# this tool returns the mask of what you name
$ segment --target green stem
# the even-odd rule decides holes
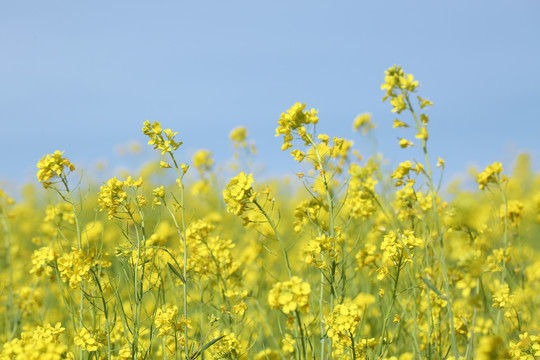
[[[180,194],[180,209],[182,226],[183,254],[183,261],[184,265],[183,270],[184,281],[183,286],[183,303],[184,317],[186,322],[184,326],[184,342],[185,340],[184,352],[185,358],[188,359],[189,357],[188,340],[188,332],[187,321],[188,317],[187,304],[187,249],[186,232],[186,228],[184,208],[184,192],[183,175],[176,161],[172,152],[168,152],[174,164],[177,174],[179,182]],[[178,227],[175,219],[175,223]]]
[[[382,354],[382,343],[384,339],[386,331],[387,325],[388,320],[396,299],[397,294],[397,290],[399,278],[401,272],[401,268],[403,257],[403,253],[401,253],[398,262],[397,266],[396,277],[394,278],[394,282],[392,295],[390,307],[388,308],[387,312],[383,321],[383,326],[380,340],[377,349],[377,355],[379,358]]]
[[[271,218],[267,213],[257,201],[256,198],[253,202],[262,214],[264,215],[275,234],[279,244],[282,250],[286,263],[288,274],[290,280],[292,277],[292,272],[288,256],[287,250],[284,244],[280,234],[274,222]]]
[[[8,320],[9,326],[8,331],[12,332],[16,330],[16,326],[15,319],[13,315],[14,311],[14,305],[13,282],[13,274],[11,262],[11,234],[5,213],[1,207],[0,208],[2,224],[5,235],[5,268],[7,269],[8,277],[7,281],[8,285],[8,303],[6,307],[6,312]]]
[[[78,250],[82,252],[82,243],[80,227],[78,216],[74,200],[70,189],[69,188],[66,176],[63,173],[60,177],[61,180],[69,197],[68,203],[72,206],[72,210],[76,227],[77,238]],[[84,326],[84,281],[81,281],[80,288],[80,305],[79,310],[80,314],[79,321],[79,329],[82,329]],[[82,360],[82,355],[83,351],[81,347],[79,355]]]
[[[441,256],[441,263],[447,301],[447,308],[449,319],[451,334],[451,339],[453,354],[456,359],[459,359],[459,352],[455,330],[450,292],[450,288],[447,271],[446,258],[444,250],[444,238],[438,213],[437,198],[437,194],[433,185],[432,174],[427,148],[427,143],[426,139],[422,139],[422,148],[425,158],[427,170],[427,177],[432,198],[432,203],[433,211],[436,223]],[[408,105],[408,107],[414,118],[418,132],[420,132],[421,128],[419,121],[410,101],[408,92],[403,91],[404,97]]]

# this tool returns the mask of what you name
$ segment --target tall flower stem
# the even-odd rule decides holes
[[[427,140],[422,137],[422,150],[424,154],[426,163],[428,183],[432,197],[432,204],[433,212],[437,228],[438,243],[439,243],[441,257],[441,264],[447,301],[447,308],[449,319],[453,355],[457,360],[459,357],[459,350],[457,345],[457,341],[452,308],[452,303],[450,293],[450,287],[448,277],[445,251],[444,250],[444,236],[438,212],[437,197],[437,193],[436,193],[432,178],[432,173],[427,148]],[[408,108],[413,116],[418,131],[420,134],[421,127],[416,113],[411,104],[408,92],[403,91],[404,97],[406,100]]]

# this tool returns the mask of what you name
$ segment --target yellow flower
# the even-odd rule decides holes
[[[390,102],[393,107],[392,112],[396,112],[399,114],[404,110],[406,110],[407,106],[407,105],[404,100],[404,98],[402,94],[399,95],[391,99]]]
[[[110,179],[102,186],[100,188],[98,203],[101,206],[100,211],[107,211],[109,220],[111,219],[116,215],[118,207],[127,199],[127,194],[124,190],[124,182],[120,181],[115,177]]]
[[[48,247],[43,247],[34,251],[31,258],[32,263],[32,267],[30,271],[31,274],[35,274],[40,277],[43,273],[47,276],[52,276],[52,262],[59,256],[52,248]]]
[[[305,157],[306,155],[305,153],[297,149],[291,151],[291,155],[294,157],[295,161],[301,162]]]
[[[407,127],[409,126],[405,123],[397,119],[395,119],[393,124],[393,128],[402,127]]]
[[[355,131],[359,131],[361,129],[363,134],[365,134],[370,130],[375,128],[375,126],[371,121],[371,114],[367,113],[363,113],[365,114],[361,114],[356,117],[353,123],[353,127]]]
[[[347,299],[341,304],[336,305],[330,315],[324,320],[328,331],[327,333],[330,338],[343,346],[349,347],[353,345],[351,342],[351,337],[354,337],[358,326],[363,316],[364,311],[367,306],[375,301],[374,297],[371,298],[368,303],[364,304],[359,303],[355,300]]]
[[[160,123],[154,121],[152,125],[148,120],[144,122],[142,130],[144,134],[150,138],[149,145],[153,145],[155,149],[160,149],[162,155],[167,152],[172,154],[175,151],[184,143],[180,142],[176,142],[174,138],[178,133],[174,132],[170,129],[162,130]]]
[[[38,181],[42,183],[45,189],[46,188],[50,187],[51,183],[49,180],[56,176],[62,176],[66,170],[73,171],[75,170],[75,166],[66,158],[61,157],[64,152],[57,151],[52,154],[48,154],[45,156],[38,162],[37,167],[39,169],[37,173],[37,177]]]
[[[439,157],[437,157],[438,161],[437,163],[437,167],[439,167],[443,169],[444,169],[445,163],[444,159],[443,159]]]
[[[232,178],[227,187],[223,192],[223,196],[224,200],[227,205],[227,211],[234,214],[239,215],[243,213],[248,202],[253,193],[252,185],[254,181],[251,173],[247,176],[243,171],[235,177]]]
[[[317,113],[318,111],[314,109],[304,111],[306,105],[302,103],[295,103],[286,113],[282,113],[280,118],[278,121],[279,126],[276,129],[276,137],[284,134],[284,143],[281,150],[286,150],[292,146],[291,142],[293,139],[292,131],[298,131],[301,136],[300,132],[302,128],[305,133],[304,125],[317,124],[318,120]]]
[[[399,144],[401,148],[405,148],[410,147],[414,145],[413,143],[403,138],[401,138],[399,142]]]
[[[89,333],[86,329],[82,328],[82,329],[77,330],[77,334],[74,338],[74,343],[79,346],[84,350],[89,351],[89,352],[98,350],[101,344]]]
[[[416,138],[426,141],[425,140],[429,139],[428,138],[428,133],[426,128],[425,126],[421,128],[420,129],[417,135],[416,134]]]
[[[247,130],[245,127],[239,126],[241,127],[237,127],[232,130],[229,136],[230,140],[234,143],[235,147],[246,147],[247,145],[246,139],[247,137]]]
[[[481,190],[485,190],[483,189],[490,184],[495,184],[501,182],[499,181],[504,181],[505,177],[499,178],[499,174],[503,171],[502,164],[498,162],[494,162],[494,163],[488,166],[484,171],[477,175],[477,181]]]
[[[205,171],[209,171],[214,163],[214,161],[212,158],[212,154],[210,151],[206,150],[199,150],[194,154],[193,159],[193,166],[201,172]]]
[[[286,315],[297,310],[303,312],[307,312],[309,308],[309,295],[311,292],[311,287],[309,283],[305,282],[297,276],[293,276],[290,281],[280,282],[276,283],[270,291],[268,297],[268,302],[272,308],[281,309]]]

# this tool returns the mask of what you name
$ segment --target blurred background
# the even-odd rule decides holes
[[[318,131],[353,140],[356,147],[367,157],[375,151],[383,154],[391,166],[408,159],[422,159],[418,149],[399,149],[398,136],[415,140],[412,131],[391,128],[394,118],[390,104],[381,102],[384,70],[397,63],[420,82],[419,95],[435,103],[429,110],[429,149],[432,156],[446,159],[445,183],[457,178],[468,179],[468,168],[475,166],[480,169],[497,160],[509,171],[518,153],[530,153],[534,170],[540,170],[538,155],[540,85],[540,3],[536,1],[340,1],[113,1],[71,2],[51,0],[46,1],[4,1],[0,5],[0,89],[1,152],[0,185],[14,189],[25,182],[35,182],[36,163],[44,155],[61,149],[74,164],[89,174],[101,167],[104,181],[121,169],[136,170],[145,161],[157,158],[141,131],[144,120],[161,121],[163,128],[172,128],[184,143],[177,156],[187,163],[198,148],[212,151],[218,163],[224,164],[232,158],[233,148],[228,138],[232,128],[245,125],[258,150],[259,177],[290,175],[299,168],[289,153],[279,150],[283,139],[274,137],[279,116],[297,101],[319,110]],[[378,128],[368,137],[352,131],[354,117],[368,111]]]

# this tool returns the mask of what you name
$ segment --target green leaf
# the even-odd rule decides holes
[[[196,352],[190,359],[191,360],[193,360],[200,356],[201,354],[217,342],[222,339],[225,335],[223,335],[210,341],[201,347],[201,349]]]
[[[435,285],[429,280],[421,276],[421,280],[432,290],[443,300],[447,301],[448,299],[447,297],[443,295]]]
[[[186,282],[182,275],[181,275],[171,263],[168,263],[168,265],[171,271],[185,284]]]

